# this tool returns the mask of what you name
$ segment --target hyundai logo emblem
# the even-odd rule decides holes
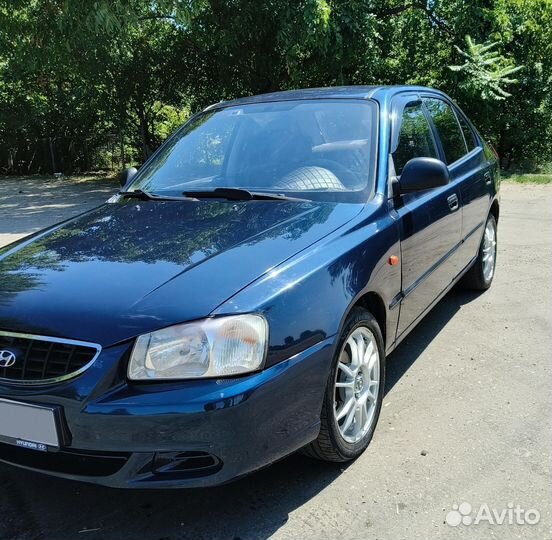
[[[11,367],[15,364],[16,360],[16,355],[12,352],[8,350],[0,350],[0,368],[7,368]]]

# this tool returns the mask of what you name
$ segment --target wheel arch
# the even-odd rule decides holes
[[[387,345],[387,333],[386,329],[387,319],[387,311],[382,297],[376,291],[369,291],[364,293],[351,304],[344,318],[341,326],[343,326],[344,322],[352,310],[356,307],[364,308],[372,314],[376,320],[380,328],[382,335],[385,349]]]
[[[499,203],[497,199],[494,199],[493,203],[491,204],[490,213],[491,214],[495,217],[496,222],[498,223],[500,211],[500,208]]]

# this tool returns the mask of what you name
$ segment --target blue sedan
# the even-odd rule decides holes
[[[129,168],[122,174],[122,190],[102,206],[0,249],[0,461],[49,474],[116,487],[195,487],[221,484],[258,469],[298,450],[316,459],[339,463],[357,458],[371,442],[382,406],[386,357],[456,283],[482,291],[492,284],[496,262],[499,175],[496,156],[463,113],[443,92],[423,87],[358,87],[288,91],[218,103],[193,116],[138,170]]]

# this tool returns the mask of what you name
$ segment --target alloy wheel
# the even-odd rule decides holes
[[[483,250],[483,274],[485,281],[489,282],[493,277],[495,268],[496,252],[496,231],[494,223],[492,220],[488,220],[485,228],[482,252]]]
[[[375,419],[380,382],[380,362],[378,346],[375,337],[367,327],[358,327],[350,335],[343,346],[339,359],[334,386],[334,416],[340,433],[344,440],[350,443],[355,443],[362,439],[371,428]]]

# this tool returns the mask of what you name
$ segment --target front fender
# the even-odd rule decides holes
[[[292,356],[320,341],[339,334],[346,316],[357,300],[370,291],[377,293],[386,305],[386,333],[389,341],[395,338],[398,310],[389,310],[389,306],[400,291],[401,281],[401,265],[392,266],[387,262],[392,254],[400,255],[399,230],[396,222],[387,210],[387,202],[382,199],[368,204],[363,212],[344,229],[340,230],[277,267],[221,305],[213,314],[218,315],[237,313],[256,312],[263,313],[269,323],[270,332],[267,367]]]

